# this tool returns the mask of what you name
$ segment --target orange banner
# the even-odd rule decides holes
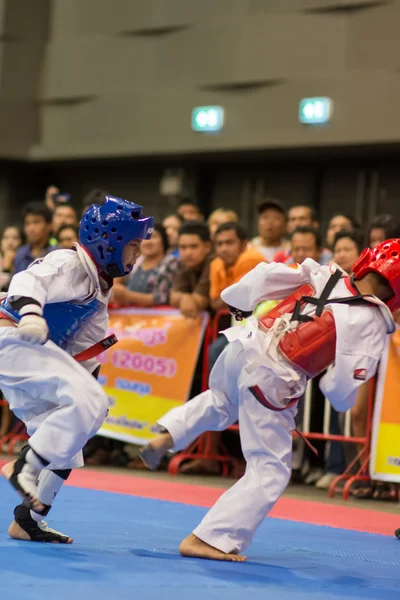
[[[400,482],[400,359],[400,328],[397,328],[396,332],[389,338],[381,362],[379,369],[373,421],[370,466],[370,476],[374,479],[391,482]]]
[[[119,342],[99,358],[102,364],[99,380],[112,402],[109,414],[99,434],[108,437],[134,443],[142,443],[155,436],[157,420],[170,409],[181,404],[187,400],[203,337],[208,321],[208,314],[203,314],[196,320],[186,319],[179,311],[171,309],[118,309],[110,312],[109,333],[115,333]]]

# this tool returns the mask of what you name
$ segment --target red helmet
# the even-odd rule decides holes
[[[394,311],[400,308],[400,239],[390,239],[381,243],[372,250],[368,248],[363,251],[358,259],[353,266],[352,270],[356,279],[361,279],[370,272],[374,272],[379,274],[386,279],[393,291],[393,296],[386,303],[390,310]]]

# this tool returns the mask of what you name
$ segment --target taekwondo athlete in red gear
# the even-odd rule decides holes
[[[36,541],[70,543],[72,539],[48,527],[43,518],[49,512],[54,498],[73,468],[83,466],[82,448],[101,426],[108,412],[109,400],[97,380],[99,365],[95,358],[79,364],[73,357],[100,342],[106,335],[108,324],[107,307],[114,278],[130,273],[139,254],[141,239],[150,239],[153,229],[153,218],[142,216],[142,207],[132,202],[108,195],[103,205],[91,205],[83,215],[80,225],[79,243],[69,250],[56,250],[13,277],[7,296],[0,305],[0,386],[14,414],[25,423],[30,439],[17,460],[3,467],[2,472],[23,499],[23,503],[16,507],[9,533],[14,538]]]
[[[291,472],[292,432],[295,428],[296,400],[303,394],[308,380],[334,363],[334,367],[323,376],[320,383],[321,390],[337,411],[346,411],[354,404],[359,386],[374,375],[388,334],[395,330],[391,311],[400,308],[400,239],[385,241],[373,250],[365,250],[353,267],[354,276],[348,277],[337,265],[321,266],[310,258],[292,267],[276,263],[258,265],[238,282],[222,292],[221,296],[238,320],[249,317],[244,327],[234,327],[224,332],[230,343],[217,361],[210,375],[209,389],[184,405],[173,409],[158,421],[163,431],[141,451],[142,459],[149,468],[156,468],[167,449],[182,450],[203,432],[211,430],[222,431],[239,419],[242,450],[247,464],[244,476],[221,496],[196,529],[180,545],[181,555],[222,560],[244,561],[245,557],[240,555],[250,544],[257,529],[287,486]],[[250,317],[255,307],[263,300],[277,300],[286,297],[266,316]]]

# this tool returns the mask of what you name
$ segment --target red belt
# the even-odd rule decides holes
[[[4,313],[0,312],[0,319],[5,319],[12,322],[12,323],[17,324],[15,320],[13,319],[8,315]]]
[[[118,341],[117,337],[113,334],[100,341],[83,351],[72,357],[79,362],[83,362],[94,358],[117,343]],[[17,324],[9,315],[0,312],[0,319],[5,319],[12,322],[12,323]]]
[[[294,398],[284,407],[279,408],[270,403],[261,390],[259,386],[256,385],[249,387],[249,390],[253,395],[262,405],[271,410],[275,412],[280,412],[289,408],[293,406],[300,398]],[[304,435],[304,434],[296,428],[294,430],[296,433],[316,455],[318,455],[318,451]]]

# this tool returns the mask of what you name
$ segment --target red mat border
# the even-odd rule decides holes
[[[75,470],[66,484],[75,487],[116,493],[180,503],[210,508],[225,491],[225,489],[181,483],[179,479],[163,480],[142,478],[129,475],[112,474],[103,471],[89,470]],[[393,514],[346,506],[282,497],[276,504],[270,513],[270,517],[363,532],[392,536],[394,531],[400,524],[400,516]],[[0,467],[7,461],[0,461]]]

